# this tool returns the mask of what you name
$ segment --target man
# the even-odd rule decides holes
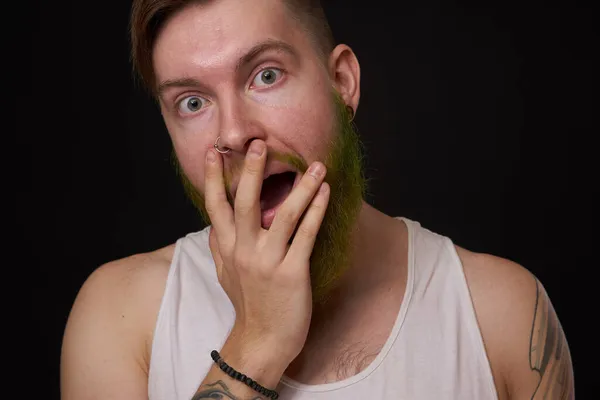
[[[348,45],[334,45],[321,9],[313,0],[135,0],[132,12],[133,61],[143,80],[159,102],[186,190],[211,226],[152,253],[137,255],[102,266],[84,283],[69,317],[63,344],[61,382],[63,399],[304,399],[569,399],[574,397],[571,359],[564,334],[542,285],[525,269],[505,259],[471,252],[405,218],[386,216],[363,201],[364,181],[360,165],[360,146],[351,122],[360,99],[360,66]]]

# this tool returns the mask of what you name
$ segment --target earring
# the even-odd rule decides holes
[[[349,120],[351,123],[354,119],[355,115],[354,110],[350,105],[346,105],[346,109],[349,115]]]

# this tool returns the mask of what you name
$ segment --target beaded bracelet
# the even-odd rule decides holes
[[[230,366],[224,361],[216,350],[211,351],[211,356],[213,360],[219,367],[225,373],[232,378],[245,384],[254,390],[268,398],[274,399],[278,399],[279,395],[276,391],[265,388],[249,377],[237,371]]]

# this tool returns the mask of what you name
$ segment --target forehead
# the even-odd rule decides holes
[[[158,80],[188,75],[195,69],[216,69],[231,68],[246,51],[256,44],[270,39],[283,41],[296,48],[309,45],[296,21],[289,16],[281,0],[215,0],[190,5],[175,13],[165,24],[159,33],[153,48],[153,60],[156,76]]]

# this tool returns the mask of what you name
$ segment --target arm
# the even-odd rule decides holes
[[[61,400],[113,399],[118,400],[148,400],[147,379],[150,337],[164,289],[169,262],[153,255],[139,255],[104,265],[91,274],[80,290],[71,311],[64,334],[61,358]]]
[[[116,400],[148,400],[148,373],[152,335],[164,289],[170,263],[172,248],[167,248],[153,254],[138,255],[104,265],[92,273],[80,290],[71,311],[64,334],[61,358],[61,400],[109,399]],[[285,368],[278,360],[270,361],[263,356],[274,354],[267,349],[262,350],[243,341],[233,330],[220,354],[228,364],[266,386],[275,387]],[[228,376],[215,365],[211,369],[192,400],[221,398],[225,400],[251,399],[256,400],[263,399],[256,391]]]
[[[267,155],[266,144],[259,139],[252,141],[246,154],[233,209],[228,202],[224,181],[223,160],[220,154],[211,150],[207,153],[205,176],[205,199],[212,226],[208,242],[214,259],[218,279],[237,312],[235,324],[221,352],[223,360],[238,372],[246,375],[267,389],[273,390],[287,367],[300,352],[306,340],[312,314],[312,294],[310,278],[310,256],[329,201],[329,185],[323,182],[326,172],[325,166],[314,162],[278,209],[268,229],[263,229],[261,222],[260,195]],[[231,378],[214,364],[194,395],[193,400],[218,398],[231,399],[262,399],[266,398],[246,385]]]
[[[268,389],[272,389],[276,387],[288,364],[277,358],[271,350],[266,348],[259,350],[255,345],[254,352],[250,346],[242,346],[243,340],[233,330],[220,353],[225,362],[241,373],[245,374]],[[264,397],[248,386],[230,377],[214,364],[198,389],[192,400],[198,400],[219,398],[225,400],[263,400]]]
[[[500,399],[525,400],[569,400],[574,398],[573,370],[568,345],[562,328],[548,296],[539,280],[523,267],[510,261],[489,255],[471,253],[463,249],[457,249],[462,261],[493,373],[497,390]]]
[[[529,354],[529,369],[537,373],[538,379],[521,381],[515,378],[515,397],[522,393],[521,397],[525,398],[528,394],[525,388],[531,388],[535,386],[531,399],[554,399],[567,400],[574,399],[574,391],[572,363],[568,346],[563,330],[548,296],[540,282],[534,278],[536,285],[536,297],[533,320],[531,327]],[[525,389],[519,391],[519,385]]]

